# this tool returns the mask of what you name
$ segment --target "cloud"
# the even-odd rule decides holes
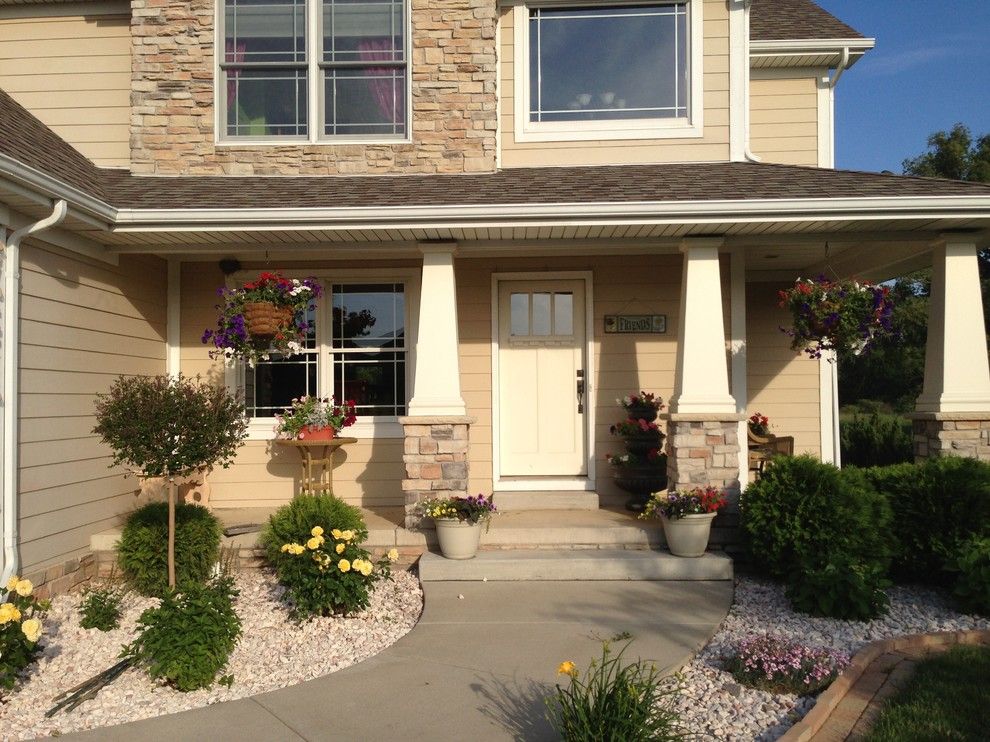
[[[946,45],[924,47],[894,52],[886,55],[880,54],[870,59],[866,71],[879,76],[899,74],[916,67],[924,66],[936,60],[954,56],[961,56],[969,54],[966,50],[956,45]]]

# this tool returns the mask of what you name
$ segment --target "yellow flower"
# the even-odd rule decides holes
[[[349,561],[345,559],[341,559],[338,563],[338,567],[341,572],[345,573],[351,570],[351,565]]]
[[[367,561],[363,561],[359,571],[364,577],[370,576],[373,570],[373,564]]]
[[[286,543],[287,544],[283,544],[280,550],[283,554],[284,553],[288,552],[290,548],[290,544]]]
[[[342,532],[338,529],[334,528],[336,529],[332,529],[331,534],[334,539],[338,539],[338,540],[342,538]]]
[[[395,562],[399,558],[399,554],[396,548],[392,548],[387,552],[387,557],[391,562]]]
[[[32,618],[22,622],[21,629],[28,641],[33,642],[37,642],[41,635],[42,631],[42,625],[39,619]]]
[[[307,541],[306,546],[311,550],[315,550],[320,546],[321,542],[319,538],[314,536]]]
[[[335,548],[335,550],[338,555],[343,553],[344,549],[346,548],[344,543],[338,543]]]
[[[14,619],[14,606],[10,603],[3,603],[0,607],[0,626],[7,623]]]
[[[575,665],[572,661],[564,661],[559,666],[557,672],[562,675],[567,675],[575,679],[578,675],[578,671]]]
[[[315,526],[311,531],[311,535],[315,537],[324,535],[324,529],[319,526]]]
[[[348,529],[342,532],[341,537],[343,540],[348,541],[352,540],[355,536],[354,531]]]
[[[10,577],[6,585],[7,591],[14,591],[20,579],[18,576],[15,575]]]
[[[14,589],[19,596],[25,597],[30,595],[33,589],[33,585],[30,580],[24,579],[17,583]]]

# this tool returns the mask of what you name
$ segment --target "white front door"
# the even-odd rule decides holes
[[[585,284],[583,280],[507,280],[498,282],[498,355],[499,475],[503,477],[570,477],[587,475],[586,397],[577,391],[584,381],[586,337],[585,316]]]

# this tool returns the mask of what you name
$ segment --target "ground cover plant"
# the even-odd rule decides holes
[[[865,738],[865,742],[927,742],[931,740],[984,740],[990,725],[990,686],[986,683],[990,675],[990,648],[960,645],[950,649],[943,654],[922,661],[917,665],[915,673],[901,692],[888,701],[876,723]]]
[[[626,664],[622,657],[629,644],[617,652],[605,641],[600,659],[592,661],[584,676],[573,662],[565,661],[558,667],[558,674],[568,677],[566,688],[557,683],[554,693],[547,701],[549,720],[565,742],[636,742],[678,740],[688,738],[679,723],[679,715],[671,709],[671,702],[677,693],[676,678],[662,678],[654,665],[642,660]]]
[[[827,648],[811,647],[773,635],[758,635],[749,637],[740,642],[725,661],[725,668],[740,683],[769,692],[808,695],[817,693],[829,686],[849,661],[848,655]]]
[[[125,579],[140,593],[147,596],[162,597],[169,591],[166,544],[168,533],[168,505],[162,501],[143,506],[129,515],[125,522],[117,549],[118,560]],[[175,572],[177,585],[182,588],[194,583],[206,583],[219,559],[222,528],[220,520],[207,509],[195,504],[178,504],[175,509]]]
[[[0,601],[0,688],[9,689],[14,687],[19,673],[33,661],[40,650],[39,641],[43,633],[43,626],[41,618],[48,606],[48,601],[39,601],[33,594],[34,587],[30,580],[22,579],[15,575],[10,577],[2,592],[3,597]]]
[[[85,588],[80,607],[81,618],[80,627],[88,629],[95,628],[105,632],[113,630],[119,627],[122,614],[121,606],[126,594],[126,588],[116,584],[111,579],[107,584],[97,587],[89,587]]]

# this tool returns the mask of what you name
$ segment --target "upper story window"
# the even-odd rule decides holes
[[[312,142],[343,139],[372,140],[401,140],[407,137],[408,64],[407,59],[407,18],[404,0],[224,0],[220,21],[222,46],[218,71],[222,140],[292,140]]]
[[[515,70],[515,136],[518,141],[542,141],[576,139],[615,139],[701,136],[701,1],[585,4],[536,0],[514,7]]]

